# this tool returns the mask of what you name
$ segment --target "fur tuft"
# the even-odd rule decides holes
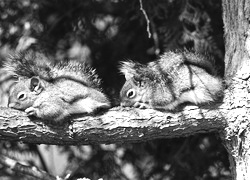
[[[134,76],[138,74],[136,71],[136,63],[130,60],[131,61],[125,61],[121,62],[120,68],[119,68],[121,73],[125,76],[126,79],[129,79],[134,77]]]
[[[66,61],[62,62],[54,64],[52,70],[51,68],[51,73],[50,73],[53,78],[54,79],[59,78],[63,78],[79,81],[87,86],[94,88],[100,88],[101,82],[101,81],[97,74],[95,69],[84,63],[82,63],[75,61]]]

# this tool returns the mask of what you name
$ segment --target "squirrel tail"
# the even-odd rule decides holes
[[[92,68],[84,62],[80,62],[67,60],[61,61],[55,61],[55,59],[45,53],[31,50],[26,50],[28,51],[17,52],[10,54],[3,64],[3,69],[10,73],[10,74],[15,76],[19,78],[30,78],[34,76],[38,76],[46,81],[51,82],[62,79],[69,79],[73,81],[76,81],[84,85],[101,90],[100,87],[101,81],[96,73],[95,69]]]
[[[18,77],[26,78],[30,78],[34,76],[38,76],[44,78],[45,80],[50,79],[50,75],[49,74],[51,71],[51,67],[49,58],[43,54],[32,51],[22,51],[24,52],[13,53],[8,56],[3,64],[3,69],[4,69],[11,74]]]

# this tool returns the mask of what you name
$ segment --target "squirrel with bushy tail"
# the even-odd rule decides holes
[[[25,111],[29,116],[32,115],[42,119],[51,120],[57,122],[61,121],[73,114],[91,114],[101,109],[106,109],[110,107],[110,101],[102,91],[100,87],[100,80],[93,68],[89,67],[86,63],[74,61],[60,62],[52,61],[54,59],[44,53],[28,50],[22,52],[12,53],[4,63],[4,69],[20,79],[10,88],[9,102],[8,106],[12,108]]]
[[[161,110],[169,110],[171,111],[179,109],[179,105],[186,103],[192,103],[197,105],[214,103],[221,100],[223,96],[223,91],[224,87],[222,79],[218,76],[212,61],[211,57],[205,56],[198,53],[185,50],[183,51],[177,50],[179,51],[169,51],[160,56],[158,60],[144,64],[131,61],[122,62],[120,70],[125,76],[126,81],[120,92],[121,105],[140,108],[149,108]]]

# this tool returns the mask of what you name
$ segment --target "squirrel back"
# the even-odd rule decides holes
[[[181,51],[174,52],[170,51],[165,53],[157,60],[149,63],[145,65],[131,61],[123,62],[120,70],[125,76],[126,81],[120,92],[121,104],[123,106],[131,106],[143,108],[149,108],[169,110],[174,110],[180,103],[189,102],[196,104],[210,103],[216,101],[222,96],[223,88],[222,80],[214,74],[216,74],[211,62],[206,57],[199,54],[186,51],[180,52]]]
[[[170,51],[165,53],[161,55],[157,61],[157,63],[153,62],[148,63],[148,66],[153,69],[159,67],[160,67],[163,72],[167,73],[171,73],[177,69],[178,69],[178,67],[184,65],[182,64],[196,66],[201,68],[205,70],[210,74],[213,75],[217,75],[217,72],[213,64],[214,60],[212,57],[203,55],[199,53],[186,50],[182,51],[178,50],[174,51]],[[157,66],[157,67],[154,66],[158,65]]]

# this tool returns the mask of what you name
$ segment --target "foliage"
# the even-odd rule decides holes
[[[0,33],[1,59],[7,58],[3,50],[15,49],[20,50],[30,48],[46,51],[53,55],[58,60],[68,58],[87,61],[96,68],[103,80],[103,87],[112,98],[114,106],[119,104],[118,93],[124,81],[118,70],[119,61],[126,59],[132,59],[144,63],[154,59],[163,51],[184,48],[196,50],[214,57],[216,66],[223,76],[224,65],[223,61],[224,55],[223,28],[221,9],[221,2],[216,0],[201,1],[197,0],[168,0],[148,1],[130,0],[48,0],[39,1],[29,0],[18,1],[10,0],[0,1]],[[62,154],[67,154],[68,163],[63,175],[72,172],[71,179],[86,177],[93,179],[145,179],[152,180],[169,179],[173,180],[186,179],[209,180],[230,179],[229,168],[226,151],[215,135],[204,134],[185,138],[168,140],[164,139],[135,144],[110,145],[71,147],[60,147]],[[1,142],[0,147],[2,153],[6,154],[11,149],[17,154],[23,155],[29,152],[34,155],[39,152],[34,145],[25,145],[25,148],[15,143]],[[16,174],[1,166],[1,177],[11,176],[13,180]],[[140,9],[142,5],[149,19],[148,25],[144,15]],[[39,165],[34,160],[30,160],[26,163]],[[148,38],[147,25],[153,37]],[[46,166],[40,163],[40,167],[46,170]]]

